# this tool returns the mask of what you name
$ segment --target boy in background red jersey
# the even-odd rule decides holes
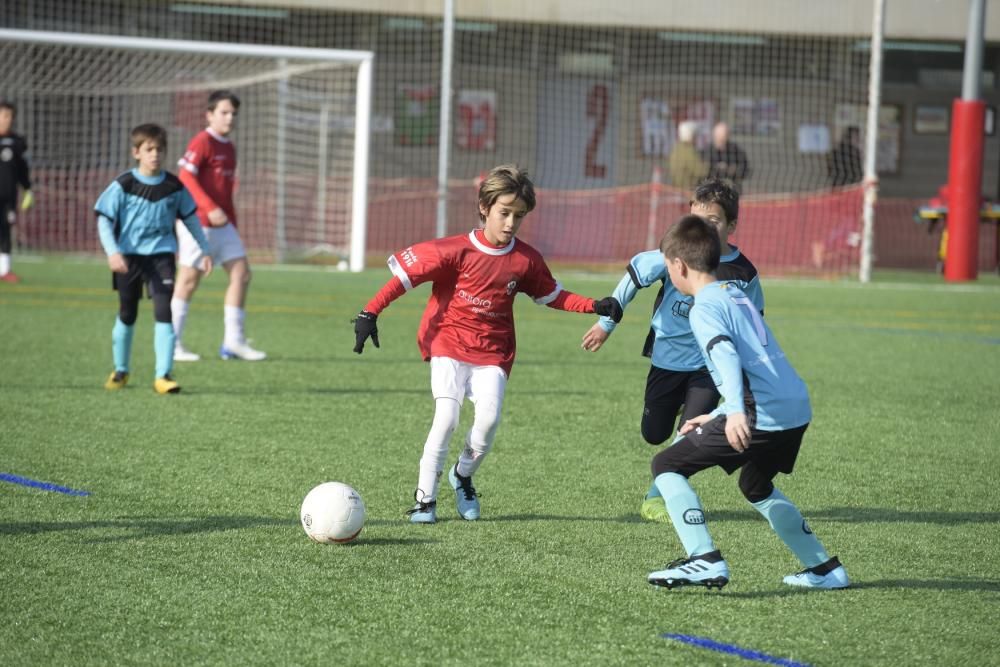
[[[539,251],[514,237],[525,217],[535,207],[535,190],[526,172],[513,164],[495,167],[479,185],[478,208],[482,227],[469,233],[415,244],[389,257],[388,263],[394,277],[370,300],[355,320],[356,352],[360,354],[368,337],[378,347],[377,316],[395,299],[423,282],[432,282],[432,292],[418,330],[418,345],[423,359],[431,363],[431,382],[436,411],[420,462],[414,507],[408,511],[412,523],[435,523],[437,487],[448,453],[450,437],[458,424],[461,405],[467,396],[475,407],[474,420],[457,463],[449,471],[449,482],[456,494],[458,512],[466,521],[480,518],[480,505],[471,479],[492,446],[498,426],[506,385],[515,357],[514,297],[523,291],[541,305],[566,311],[606,315],[619,322],[623,309],[612,296],[598,301],[564,290],[554,278]]]
[[[235,190],[237,161],[235,147],[229,136],[234,127],[240,104],[239,98],[231,91],[219,90],[210,94],[206,110],[207,128],[193,137],[178,164],[180,180],[196,200],[199,218],[210,247],[210,253],[216,265],[222,265],[229,278],[224,300],[224,338],[219,352],[222,359],[265,360],[266,354],[249,346],[244,333],[245,301],[251,277],[251,271],[237,226],[233,195]],[[176,339],[174,361],[197,361],[200,356],[184,348],[182,338],[190,303],[202,277],[202,252],[186,228],[179,224],[176,229],[179,243],[177,276],[171,308]]]

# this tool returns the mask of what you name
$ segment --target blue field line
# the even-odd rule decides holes
[[[54,484],[31,479],[7,473],[0,473],[0,481],[3,481],[22,485],[47,491],[51,491],[76,496],[89,496],[91,492],[74,489]]]
[[[784,658],[780,658],[729,644],[722,643],[706,638],[680,634],[664,633],[661,637],[678,641],[691,645],[737,656],[743,659],[788,667],[810,667],[807,663],[803,663]]]

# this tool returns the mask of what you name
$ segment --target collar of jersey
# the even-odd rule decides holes
[[[736,245],[729,244],[733,251],[730,253],[721,257],[720,258],[720,262],[730,262],[737,258],[741,254],[739,249]]]
[[[147,185],[157,185],[163,182],[166,176],[166,172],[161,169],[159,174],[153,177],[142,175],[137,167],[131,170],[133,176],[140,182]]]
[[[516,239],[512,238],[510,242],[506,246],[500,247],[495,247],[482,242],[477,236],[475,228],[469,234],[469,239],[476,248],[485,253],[491,255],[498,256],[507,254],[513,249]]]
[[[229,143],[230,141],[228,138],[221,135],[209,127],[207,127],[205,131],[214,139],[220,142],[225,143]]]

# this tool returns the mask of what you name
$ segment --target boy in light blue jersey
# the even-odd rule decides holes
[[[654,303],[651,326],[643,351],[644,356],[650,357],[651,365],[648,373],[641,426],[642,437],[652,445],[661,445],[670,437],[682,405],[681,422],[710,411],[718,404],[719,396],[691,330],[688,313],[694,299],[679,292],[669,280],[660,249],[640,253],[633,257],[624,276],[612,294],[625,309],[640,290],[659,283],[660,287]],[[718,277],[736,283],[751,299],[757,309],[763,314],[764,301],[757,270],[747,257],[727,241],[736,229],[739,210],[739,193],[721,179],[707,179],[697,185],[690,203],[690,212],[705,219],[718,231],[723,252],[717,272]],[[668,522],[669,516],[657,488],[653,485],[647,492],[640,511],[642,517],[651,521]],[[617,326],[610,318],[602,318],[583,336],[583,349],[598,351]]]
[[[171,376],[175,340],[170,308],[176,269],[175,258],[178,247],[174,229],[175,220],[180,218],[206,253],[205,266],[206,274],[212,267],[207,241],[201,229],[194,201],[177,177],[160,169],[166,146],[166,131],[156,125],[144,123],[131,131],[132,153],[138,166],[118,176],[102,194],[95,205],[99,236],[113,274],[112,285],[119,293],[119,313],[112,332],[113,371],[104,386],[110,390],[122,389],[128,383],[133,332],[144,283],[154,304],[154,346],[156,358],[154,389],[159,394],[178,393],[181,387]]]
[[[653,457],[652,474],[687,555],[648,575],[649,583],[669,588],[694,584],[720,588],[729,582],[729,568],[708,533],[703,508],[688,479],[700,471],[719,465],[729,474],[740,469],[739,488],[801,562],[805,569],[782,580],[788,585],[822,589],[844,588],[850,585],[846,571],[835,556],[831,558],[805,522],[797,507],[774,486],[772,479],[779,473],[792,473],[804,433],[812,417],[807,388],[796,373],[753,302],[735,283],[715,279],[720,255],[719,239],[714,229],[701,218],[689,214],[672,227],[663,238],[661,248],[671,283],[683,294],[695,297],[690,313],[692,333],[724,401],[711,412],[686,420],[679,430],[683,438]]]

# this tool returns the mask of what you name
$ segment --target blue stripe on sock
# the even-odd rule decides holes
[[[786,667],[810,667],[807,663],[803,663],[784,658],[780,658],[729,644],[722,643],[706,638],[680,634],[664,633],[661,637],[678,641],[687,644],[698,647],[738,656],[743,659],[761,662]]]
[[[84,496],[90,495],[89,491],[78,490],[50,483],[30,479],[7,473],[0,473],[0,481],[4,481],[18,484],[47,491],[53,491],[69,495]]]

